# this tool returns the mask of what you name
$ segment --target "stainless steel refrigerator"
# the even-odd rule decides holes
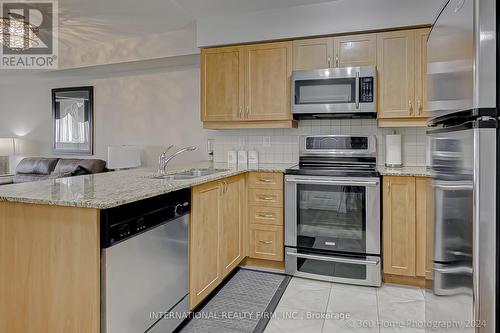
[[[492,333],[500,329],[496,317],[498,284],[497,208],[498,204],[498,113],[497,80],[498,40],[497,5],[495,0],[450,0],[445,3],[436,20],[428,39],[427,72],[429,122],[427,131],[431,144],[435,214],[432,237],[427,239],[427,246],[431,248],[433,266],[431,283],[426,290],[426,332],[469,332]]]

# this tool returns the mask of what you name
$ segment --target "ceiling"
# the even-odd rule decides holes
[[[296,6],[328,2],[333,0],[147,0],[143,1],[131,0],[59,0],[60,32],[73,34],[78,33],[79,30],[86,34],[90,31],[100,35],[108,35],[132,37],[155,33],[173,31],[193,26],[197,18],[220,16]]]

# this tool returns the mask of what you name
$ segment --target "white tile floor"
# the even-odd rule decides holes
[[[297,278],[293,278],[287,288],[275,312],[275,316],[268,325],[264,333],[276,333],[281,332],[292,333],[296,332],[305,333],[345,333],[349,332],[378,333],[421,333],[425,332],[415,322],[423,322],[425,317],[424,290],[417,288],[399,286],[386,284],[381,288],[354,286]]]

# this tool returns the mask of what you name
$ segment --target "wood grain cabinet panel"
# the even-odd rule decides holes
[[[222,280],[222,276],[220,258],[220,237],[222,213],[222,187],[220,182],[212,182],[210,183],[197,186],[192,189],[192,204],[190,234],[190,275],[190,307],[193,308],[198,304],[215,289]]]
[[[334,66],[333,57],[334,45],[333,38],[329,37],[325,38],[320,38],[299,40],[293,41],[293,68],[296,70],[317,69],[333,67]]]
[[[346,67],[369,66],[375,66],[377,63],[377,38],[376,34],[363,34],[359,35],[352,35],[336,37],[334,39],[334,47],[335,55],[334,59],[335,67]]]
[[[432,279],[432,267],[433,245],[434,212],[434,201],[432,183],[432,178],[417,177],[416,180],[416,276],[420,277],[424,277],[428,279]]]
[[[379,101],[378,114],[378,118],[392,118],[409,117],[414,116],[415,107],[414,105],[415,87],[414,64],[415,53],[414,31],[409,30],[381,33],[377,34],[377,60],[378,82],[378,103]]]
[[[258,189],[270,189],[283,190],[283,173],[255,172],[251,172],[248,177],[248,187]]]
[[[280,42],[278,43],[258,44],[245,47],[245,53],[247,69],[246,72],[246,100],[245,119],[250,120],[292,120],[290,100],[291,89],[290,88],[290,83],[292,67],[292,42]]]
[[[261,189],[249,189],[248,193],[249,193],[249,205],[255,205],[267,207],[283,207],[283,190]]]
[[[100,329],[100,238],[99,211],[95,209],[5,202],[0,202],[0,264],[2,268],[0,275],[0,332],[19,333],[98,333]]]
[[[190,309],[194,308],[213,291],[232,270],[237,267],[244,258],[243,247],[243,228],[245,209],[245,178],[242,174],[229,178],[193,187],[192,192],[192,203],[190,233],[190,281],[189,285],[190,293]]]
[[[277,261],[282,261],[284,248],[283,243],[283,229],[282,227],[267,225],[252,224],[250,227],[250,257],[259,259],[263,259]]]
[[[281,207],[252,206],[249,206],[249,224],[255,224],[253,223],[262,224],[283,226],[283,208]]]
[[[201,115],[202,121],[230,121],[243,119],[244,95],[244,65],[242,47],[226,47],[228,48],[208,49],[201,49]]]
[[[427,109],[427,87],[426,83],[427,81],[426,77],[427,73],[427,39],[430,32],[429,28],[415,30],[415,109],[415,117],[424,118],[428,118]]]
[[[245,211],[244,199],[245,185],[244,176],[236,176],[223,181],[223,194],[222,209],[220,253],[222,265],[222,276],[224,277],[232,271],[243,259],[243,244],[242,240],[243,232],[243,215]]]
[[[383,247],[384,273],[406,276],[415,276],[415,217],[415,177],[383,177]]]

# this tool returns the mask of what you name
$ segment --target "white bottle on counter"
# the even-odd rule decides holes
[[[248,151],[248,163],[249,167],[258,167],[258,162],[259,164],[258,157],[258,153],[259,152],[251,150],[253,151]]]
[[[238,153],[237,160],[238,158],[238,167],[241,168],[246,168],[248,165],[248,157],[247,152],[243,150],[239,150]]]
[[[233,168],[236,167],[237,163],[237,155],[236,151],[235,151],[231,150],[233,151],[228,151],[227,156],[227,160],[228,166],[229,168]]]

